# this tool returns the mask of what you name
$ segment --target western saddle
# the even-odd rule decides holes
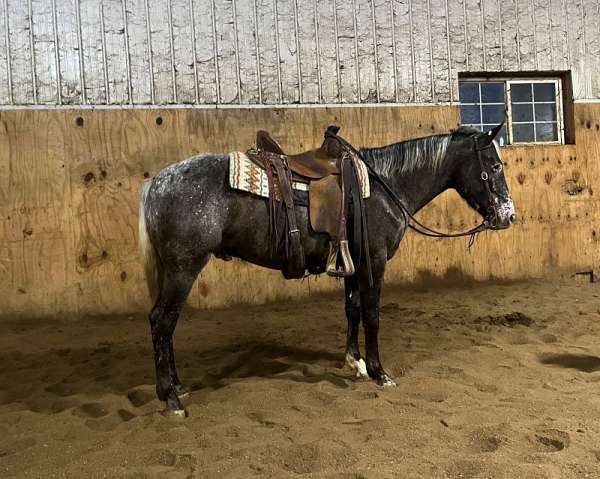
[[[286,154],[277,142],[265,131],[257,131],[256,147],[247,151],[248,157],[256,164],[265,170],[269,181],[270,227],[274,248],[278,248],[283,234],[287,261],[282,271],[286,278],[297,278],[305,275],[305,259],[295,218],[292,185],[298,183],[305,184],[308,191],[308,198],[310,225],[315,232],[328,234],[330,238],[330,246],[326,269],[328,275],[336,277],[346,277],[355,274],[355,267],[348,243],[347,232],[349,205],[353,205],[353,215],[362,217],[354,220],[355,242],[363,243],[362,237],[366,237],[366,223],[362,214],[363,208],[361,189],[353,161],[353,155],[335,138],[340,127],[330,125],[325,132],[325,138],[320,148],[293,155]],[[278,233],[282,222],[277,211],[277,205],[285,210],[282,234]],[[354,247],[356,261],[360,261],[361,247]],[[356,227],[356,220],[361,223],[362,229]]]

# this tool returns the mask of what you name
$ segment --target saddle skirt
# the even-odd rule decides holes
[[[269,186],[266,172],[248,158],[245,152],[236,151],[229,153],[229,184],[232,189],[243,191],[263,197],[269,198]],[[359,159],[354,159],[363,198],[368,198],[370,195],[370,187],[368,171],[363,161]],[[299,191],[309,191],[308,184],[297,181],[292,181],[292,188]]]

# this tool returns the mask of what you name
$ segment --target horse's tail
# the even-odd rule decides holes
[[[156,250],[149,237],[145,217],[145,212],[147,196],[152,181],[146,181],[143,185],[140,197],[138,229],[139,227],[139,237],[138,244],[141,257],[143,261],[147,286],[152,300],[154,303],[158,297],[161,272],[161,268],[160,259],[157,254]]]

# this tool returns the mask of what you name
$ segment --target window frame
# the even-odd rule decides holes
[[[563,78],[554,75],[546,77],[535,77],[512,75],[500,76],[478,77],[478,76],[458,78],[459,87],[461,83],[503,83],[505,92],[506,132],[508,142],[504,146],[565,145],[565,124],[563,100]],[[511,85],[515,83],[550,83],[555,85],[555,96],[557,120],[557,140],[545,141],[517,142],[513,141],[513,124],[522,122],[513,122],[512,117],[512,100]],[[459,107],[463,105],[476,105],[478,104],[467,102],[461,102],[459,95],[458,102]],[[535,137],[535,116],[532,122],[526,122],[534,125],[534,139]],[[479,85],[479,99],[481,102],[481,85]],[[479,103],[480,111],[480,116],[483,103]],[[491,103],[492,106],[498,103]],[[461,125],[463,124],[461,116]]]
[[[530,144],[538,145],[550,144],[548,145],[564,144],[564,124],[562,102],[562,93],[561,80],[557,78],[532,79],[528,78],[522,78],[518,79],[514,78],[505,80],[506,87],[507,115],[507,133],[510,145],[528,145]],[[545,141],[538,141],[535,139],[537,134],[535,127],[536,123],[555,123],[553,122],[536,122],[534,113],[533,121],[529,122],[514,122],[512,118],[512,97],[511,84],[522,84],[524,83],[529,84],[555,84],[555,94],[557,134],[557,140]],[[534,141],[515,142],[513,139],[513,124],[533,124],[534,136]],[[526,105],[530,103],[534,105],[537,103],[546,104],[549,102],[536,102],[532,97],[532,102],[524,102]]]

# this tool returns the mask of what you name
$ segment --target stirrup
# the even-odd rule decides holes
[[[342,240],[338,242],[334,241],[330,241],[330,249],[328,257],[326,271],[328,275],[335,277],[345,277],[352,276],[355,272],[355,268],[350,254],[347,240]],[[338,253],[342,254],[341,255],[342,264],[340,268],[337,268],[337,263]]]

